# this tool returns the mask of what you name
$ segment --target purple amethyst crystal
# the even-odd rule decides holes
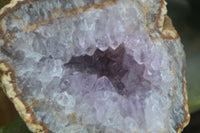
[[[1,82],[5,92],[11,100],[31,131],[39,133],[45,132],[60,133],[172,133],[181,132],[187,124],[189,120],[184,70],[185,64],[185,57],[182,45],[179,37],[171,24],[171,21],[166,14],[166,4],[164,0],[80,0],[31,0],[13,0],[11,3],[0,11],[0,50],[0,62]]]

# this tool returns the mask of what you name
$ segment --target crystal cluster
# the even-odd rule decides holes
[[[116,1],[112,0],[48,0],[37,0],[30,2],[20,0],[11,2],[10,6],[14,9],[8,12],[4,9],[0,12],[1,18],[0,60],[6,61],[14,71],[15,84],[21,98],[29,107],[37,121],[45,124],[49,132],[56,133],[130,133],[138,132],[141,133],[173,133],[180,132],[188,121],[187,104],[187,95],[185,91],[184,70],[185,57],[180,38],[171,36],[166,38],[164,31],[173,31],[159,26],[160,23],[165,25],[163,21],[165,2],[161,0],[120,0]],[[38,131],[32,129],[31,125],[27,124],[32,132],[48,132],[42,130]],[[27,121],[21,110],[16,107],[24,120]],[[0,69],[3,73],[3,66]],[[159,33],[162,28],[163,33]],[[9,91],[6,92],[9,97]],[[18,5],[16,9],[13,8]]]

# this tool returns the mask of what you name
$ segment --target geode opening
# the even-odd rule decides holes
[[[172,26],[166,22],[166,9],[164,1],[150,0],[121,0],[117,1],[113,0],[98,0],[93,1],[81,0],[77,1],[73,0],[68,1],[58,0],[35,0],[31,1],[23,0],[14,0],[11,4],[4,8],[0,13],[0,38],[0,63],[1,83],[5,92],[11,100],[31,131],[35,132],[72,133],[76,132],[87,133],[131,133],[135,132],[146,133],[157,133],[166,132],[173,133],[182,131],[183,127],[187,124],[189,119],[184,71],[185,55],[179,37]]]
[[[125,95],[126,91],[126,89],[124,84],[122,81],[123,76],[127,73],[128,69],[129,68],[125,68],[124,61],[124,59],[123,61],[125,51],[123,47],[120,47],[115,50],[110,49],[105,51],[105,52],[102,51],[97,49],[93,55],[89,56],[88,55],[77,57],[72,57],[72,59],[64,66],[68,69],[73,69],[73,72],[87,73],[87,74],[89,77],[91,73],[92,74],[96,75],[98,80],[104,80],[104,86],[103,84],[101,85],[106,87],[104,88],[96,88],[99,90],[109,90],[118,92],[121,95]],[[90,91],[89,89],[88,92],[92,91],[92,87]]]

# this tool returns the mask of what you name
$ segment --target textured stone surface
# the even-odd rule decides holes
[[[69,0],[40,0],[30,2],[29,1],[14,1],[0,12],[1,23],[0,28],[1,32],[0,49],[1,47],[0,60],[1,80],[2,86],[8,96],[13,102],[22,117],[33,132],[73,133],[131,133],[135,132],[144,133],[170,133],[181,132],[184,127],[188,122],[189,118],[187,103],[187,96],[184,71],[185,56],[180,39],[171,24],[171,20],[166,15],[166,9],[164,0],[121,0],[117,1],[109,0],[94,0],[96,1],[82,0],[77,1]],[[24,3],[14,10],[10,7],[16,7],[20,2]]]

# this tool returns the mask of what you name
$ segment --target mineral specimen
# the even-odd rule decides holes
[[[30,130],[37,133],[137,133],[180,133],[187,124],[189,120],[185,74],[185,57],[182,44],[178,35],[173,27],[170,19],[167,15],[166,4],[165,0],[14,0],[0,11],[0,65],[1,87],[13,103]]]

